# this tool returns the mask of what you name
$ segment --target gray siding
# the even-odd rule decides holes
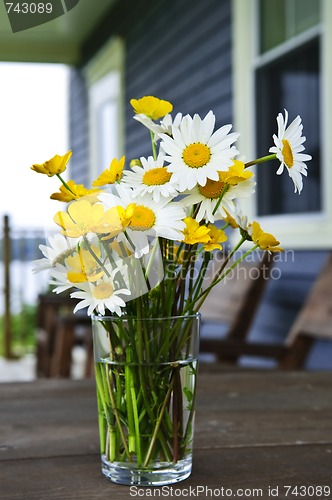
[[[174,106],[174,112],[191,113],[199,113],[202,117],[211,109],[215,112],[218,126],[232,122],[231,36],[231,0],[207,0],[196,2],[189,0],[122,0],[117,2],[112,10],[106,15],[98,28],[88,39],[82,49],[82,66],[86,63],[113,34],[124,38],[126,50],[125,71],[125,152],[128,159],[149,155],[151,151],[149,136],[145,128],[133,119],[133,110],[129,103],[131,98],[139,98],[145,95],[153,95],[171,101]],[[71,91],[71,147],[76,151],[72,163],[72,171],[82,182],[86,177],[87,155],[87,100],[83,77],[79,69],[72,70]]]
[[[74,179],[76,183],[82,183],[87,185],[88,179],[88,161],[89,157],[88,142],[88,105],[87,92],[84,77],[79,69],[72,68],[70,74],[70,147],[73,151],[73,155],[70,162],[70,176]]]
[[[180,112],[184,114],[198,113],[203,117],[211,109],[215,112],[218,126],[232,122],[231,42],[231,13],[229,0],[207,0],[203,2],[193,2],[189,0],[160,0],[149,4],[149,8],[144,12],[144,16],[140,15],[139,2],[137,2],[137,17],[126,38],[126,86],[125,90],[126,112],[126,153],[129,158],[150,154],[150,146],[145,129],[132,119],[133,112],[129,102],[131,98],[139,98],[145,95],[153,95],[171,101],[174,106],[173,114]]]
[[[231,0],[207,0],[194,2],[190,0],[120,0],[94,33],[89,38],[82,49],[83,66],[107,40],[113,34],[123,37],[126,49],[125,72],[125,152],[128,159],[151,154],[150,144],[146,129],[133,120],[133,111],[129,103],[131,98],[139,98],[145,95],[153,95],[171,101],[174,106],[174,113],[178,112],[204,115],[211,109],[215,112],[218,126],[232,122],[232,77]],[[280,277],[269,281],[262,301],[249,335],[249,339],[276,342],[283,342],[327,256],[326,252],[307,252],[295,252],[294,257],[276,263],[275,269],[280,271]],[[87,119],[87,96],[83,77],[78,69],[72,71],[71,114],[71,145],[75,154],[71,163],[73,176],[80,182],[86,181],[88,154]],[[331,343],[317,342],[306,367],[314,369],[332,369]],[[243,362],[257,365],[257,360],[244,358]]]

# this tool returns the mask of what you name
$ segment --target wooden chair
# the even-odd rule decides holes
[[[314,342],[319,339],[332,341],[332,252],[328,258],[326,263],[311,289],[304,304],[293,325],[285,341],[285,350],[279,361],[280,368],[285,369],[296,369],[303,368]]]
[[[228,333],[223,339],[202,339],[201,346],[202,351],[214,352],[218,354],[218,359],[232,361],[237,360],[239,356],[248,355],[270,358],[277,360],[277,368],[282,369],[303,369],[313,343],[319,339],[332,340],[332,255],[331,253],[325,265],[317,278],[304,304],[283,344],[270,344],[259,342],[248,342],[246,338],[248,327],[244,324],[244,333],[232,327],[237,324],[241,328],[241,318],[234,318]],[[241,316],[246,309],[246,303],[249,299],[246,292],[242,298],[242,304],[236,314]],[[211,303],[207,303],[207,311],[211,316],[216,310],[216,297]],[[223,296],[219,296],[219,301],[223,303]],[[247,285],[249,290],[251,285]]]
[[[219,322],[227,326],[227,333],[223,339],[203,336],[201,340],[201,352],[213,352],[217,357],[218,361],[225,361],[235,363],[242,353],[242,346],[246,346],[246,339],[256,313],[261,301],[265,286],[268,280],[273,262],[272,256],[266,252],[263,254],[259,254],[255,261],[244,261],[228,276],[212,289],[200,311],[202,315],[202,331],[207,330],[209,325]],[[206,286],[210,285],[208,280]]]
[[[67,294],[58,294],[50,293],[48,294],[41,294],[38,299],[37,326],[37,347],[36,351],[37,359],[37,377],[70,377],[72,361],[72,352],[75,345],[80,344],[86,349],[87,365],[85,371],[85,375],[90,375],[90,353],[92,350],[91,320],[84,311],[80,314],[73,314],[73,310],[77,302]]]

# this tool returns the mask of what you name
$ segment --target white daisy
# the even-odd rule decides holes
[[[225,210],[232,215],[234,214],[234,199],[239,198],[244,198],[250,196],[254,191],[255,184],[251,178],[233,186],[231,185],[227,186],[223,181],[213,181],[208,179],[205,186],[197,186],[180,202],[187,206],[192,206],[196,204],[200,204],[198,211],[195,218],[198,222],[202,221],[203,219],[212,223],[221,218],[227,216]],[[220,203],[219,200],[223,191],[224,193]]]
[[[285,108],[285,119],[280,112],[277,117],[278,129],[278,136],[273,135],[275,146],[271,147],[269,151],[276,154],[277,157],[281,163],[279,168],[276,173],[280,175],[286,167],[291,178],[292,178],[295,188],[294,192],[298,191],[300,193],[303,187],[302,175],[307,176],[307,167],[304,162],[313,159],[310,155],[301,153],[305,149],[303,145],[306,139],[302,134],[303,127],[300,116],[296,117],[291,124],[287,128],[288,117],[288,113]]]
[[[161,197],[166,198],[173,198],[177,195],[177,191],[174,186],[171,179],[172,175],[164,164],[164,154],[159,154],[156,161],[151,155],[147,159],[143,157],[139,158],[143,167],[136,166],[132,167],[132,171],[125,171],[122,179],[122,183],[128,185],[133,188],[133,196],[151,194],[155,202],[159,202]]]
[[[254,191],[255,183],[253,173],[247,170],[244,163],[238,160],[234,160],[232,166],[226,171],[218,171],[218,181],[207,179],[205,186],[196,185],[186,198],[181,201],[186,206],[198,205],[198,210],[195,217],[198,222],[204,219],[210,222],[214,222],[217,219],[223,218],[227,215],[226,211],[234,217],[234,200],[237,198],[245,198],[251,195]]]
[[[182,119],[182,113],[177,113],[173,121],[172,115],[168,114],[161,120],[159,124],[155,123],[152,119],[143,114],[135,114],[134,119],[138,121],[154,133],[154,142],[157,142],[160,138],[160,134],[165,133],[172,136],[172,126],[178,127]]]
[[[105,316],[106,309],[112,313],[116,313],[119,317],[123,314],[121,308],[127,306],[121,295],[126,296],[130,296],[131,294],[130,290],[123,288],[116,289],[116,287],[114,278],[118,270],[114,269],[108,278],[105,274],[103,277],[97,284],[86,283],[79,285],[80,290],[70,294],[72,298],[83,299],[74,307],[74,313],[81,309],[88,307],[87,315],[90,315],[95,312]]]
[[[192,117],[188,115],[184,116],[178,128],[172,125],[172,138],[165,134],[161,134],[162,140],[161,147],[167,154],[165,160],[169,162],[168,170],[173,173],[173,181],[178,184],[181,192],[192,189],[197,183],[204,187],[208,179],[218,181],[218,170],[226,170],[232,163],[232,159],[237,153],[236,147],[231,146],[239,135],[235,133],[229,133],[232,127],[231,125],[226,125],[213,132],[215,124],[215,116],[211,110],[203,120],[196,114]]]
[[[249,232],[251,227],[251,223],[250,223],[248,218],[242,211],[239,207],[235,205],[235,211],[234,215],[235,220],[239,227],[241,229],[247,232]]]
[[[149,252],[149,241],[148,237],[163,237],[172,240],[181,240],[183,236],[182,232],[185,227],[183,220],[186,215],[184,209],[179,202],[174,202],[164,198],[157,202],[150,196],[138,196],[133,199],[133,191],[121,186],[117,186],[118,197],[108,193],[103,193],[99,197],[106,207],[117,206],[122,206],[125,211],[126,234],[121,233],[117,236],[118,242],[127,238],[126,244],[132,246],[132,250],[135,251],[135,257],[139,258]]]
[[[45,258],[39,259],[34,261],[34,265],[33,272],[36,273],[51,268],[58,262],[64,261],[64,259],[70,255],[75,252],[78,242],[78,238],[68,238],[61,234],[56,234],[56,235],[48,237],[49,246],[45,245],[39,245],[39,249],[40,249]]]
[[[67,267],[61,264],[57,264],[56,266],[50,269],[50,277],[48,283],[56,288],[51,291],[58,294],[68,290],[74,287],[73,282],[70,282],[68,278],[68,271]]]

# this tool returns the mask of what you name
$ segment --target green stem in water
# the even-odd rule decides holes
[[[115,418],[119,431],[124,450],[129,462],[132,462],[131,455],[128,448],[125,435],[124,434],[120,417],[117,409],[115,400],[112,388],[109,379],[108,373],[106,373],[106,377],[109,397],[112,407]],[[98,366],[99,364],[102,371],[103,367],[101,363],[97,363]],[[105,371],[108,371],[108,368],[106,364],[105,369]]]
[[[252,166],[258,164],[275,159],[277,158],[276,154],[272,154],[270,155],[264,156],[249,162],[245,163],[245,168],[251,167]]]
[[[163,418],[163,416],[165,412],[167,406],[173,389],[174,381],[174,376],[173,376],[171,381],[162,406],[156,424],[150,443],[147,453],[145,458],[144,467],[147,467],[151,457],[157,438],[158,434]]]

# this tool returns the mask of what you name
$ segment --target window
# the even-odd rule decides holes
[[[279,45],[297,35],[319,24],[320,20],[320,0],[260,0],[259,5],[259,52],[263,53]]]
[[[89,95],[90,174],[90,181],[94,180],[102,171],[109,167],[110,163],[113,158],[120,158],[123,154],[124,144],[123,121],[124,123],[123,100],[123,72],[124,50],[123,43],[120,38],[111,38],[108,42],[84,69]]]
[[[306,152],[312,155],[313,160],[308,163],[308,177],[304,183],[304,188],[300,196],[293,194],[294,188],[286,172],[279,176],[274,175],[279,164],[276,160],[256,167],[257,184],[255,200],[244,201],[243,208],[251,218],[256,218],[278,236],[285,247],[300,248],[320,248],[332,246],[332,167],[328,146],[332,130],[332,120],[328,111],[332,104],[332,90],[330,84],[332,73],[332,59],[329,52],[332,42],[332,3],[328,0],[240,0],[232,0],[233,12],[234,66],[234,126],[240,132],[239,149],[247,160],[267,154],[273,143],[272,135],[277,132],[276,116],[286,108],[291,122],[299,113],[303,121]]]
[[[111,160],[118,157],[120,153],[119,148],[120,143],[118,126],[119,118],[119,102],[120,84],[118,72],[111,72],[92,85],[90,92],[90,113],[91,135],[91,151],[93,159],[93,164],[92,171],[95,178],[104,170],[109,167]]]
[[[275,116],[286,108],[291,122],[297,114],[301,115],[307,141],[305,145],[307,152],[312,155],[306,186],[300,197],[289,196],[293,188],[286,175],[275,177],[278,161],[275,162],[276,168],[258,169],[258,186],[257,209],[258,215],[272,215],[311,212],[317,212],[321,210],[320,133],[320,36],[316,30],[309,32],[319,21],[319,1],[307,0],[260,0],[258,4],[259,52],[256,61],[255,76],[256,98],[256,150],[258,156],[265,155],[271,143],[271,137],[276,130]],[[305,32],[308,34],[305,38],[296,38]],[[264,58],[262,54],[270,56]]]

